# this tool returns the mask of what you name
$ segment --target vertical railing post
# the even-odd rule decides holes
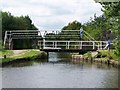
[[[81,42],[80,47],[81,50],[82,48],[82,41],[79,42]]]
[[[53,49],[54,47],[54,40],[53,42]]]
[[[67,40],[66,42],[66,50],[67,48]]]
[[[10,42],[10,38],[8,42],[9,42],[9,51],[10,49],[10,45],[11,47]]]
[[[55,41],[55,48],[57,48],[57,41]]]
[[[100,43],[100,48],[102,51],[102,40]]]
[[[98,51],[100,48],[99,42],[98,41]]]
[[[43,37],[43,50],[45,47],[45,37]]]
[[[39,50],[40,48],[39,41],[37,42],[38,48]]]
[[[93,40],[93,49],[95,49],[95,42]]]
[[[9,36],[9,37],[8,41],[9,39],[8,43],[9,41],[9,50],[11,50],[11,43],[12,39],[11,30]]]
[[[69,44],[70,42],[68,40],[68,48],[66,49],[69,49]]]
[[[40,50],[42,46],[41,45],[41,41],[38,41],[38,46]]]
[[[39,48],[41,49],[42,48],[41,43],[40,41]]]
[[[5,31],[4,43],[4,47],[5,47],[7,36],[7,31]]]

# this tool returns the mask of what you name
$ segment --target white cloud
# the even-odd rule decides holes
[[[2,10],[4,11],[8,11],[12,13],[13,15],[18,16],[25,15],[29,15],[33,21],[34,24],[40,29],[60,29],[64,26],[68,24],[70,22],[76,20],[83,23],[88,21],[90,18],[91,17],[96,13],[98,16],[102,14],[101,9],[101,5],[97,3],[94,2],[94,0],[61,0],[2,0]]]

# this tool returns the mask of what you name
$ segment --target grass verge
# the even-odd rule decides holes
[[[29,50],[27,51],[23,54],[22,54],[15,56],[13,55],[13,51],[11,50],[6,50],[2,52],[2,55],[7,55],[7,57],[6,58],[2,58],[0,61],[0,63],[2,63],[12,61],[19,59],[27,59],[34,60],[38,58],[46,58],[46,54],[45,53],[38,50]]]
[[[107,50],[101,50],[100,52],[102,57],[109,58],[115,60],[119,60],[117,56],[114,52],[116,51],[114,50],[110,50],[110,52]]]

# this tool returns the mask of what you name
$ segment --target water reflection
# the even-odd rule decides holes
[[[69,62],[57,62],[62,60],[68,61],[70,60],[68,55],[56,53],[50,53],[49,55],[49,59],[50,63],[48,62],[40,63],[36,63],[30,66],[20,67],[16,67],[12,68],[12,67],[7,68],[3,68],[3,74],[2,72],[3,79],[2,77],[3,83],[3,88],[42,88],[117,88],[118,86],[118,70],[115,68],[105,66],[107,65],[97,64],[92,64],[88,62],[75,63]],[[53,62],[55,61],[56,63]]]

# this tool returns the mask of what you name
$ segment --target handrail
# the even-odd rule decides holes
[[[93,49],[95,49],[96,45],[98,49],[103,49],[103,46],[106,46],[106,41],[71,41],[73,40],[69,41],[63,40],[65,41],[61,40],[54,40],[56,41],[52,40],[45,40],[43,41],[38,41],[38,46],[41,45],[40,47],[44,46],[43,47],[43,48],[46,47],[55,47],[53,48],[65,47],[65,49],[68,49],[73,46],[76,48],[77,46],[77,48],[81,48],[81,50],[83,46],[87,47],[91,47],[92,45]],[[97,46],[95,43],[100,43],[100,45],[98,44]],[[90,44],[85,44],[85,43],[89,43]],[[42,44],[43,43],[45,44]],[[77,43],[77,44],[76,45],[76,43]]]
[[[93,49],[97,46],[98,49],[100,47],[102,49],[102,47],[104,44],[106,44],[106,41],[97,41],[85,31],[83,30],[85,34],[83,35],[88,38],[89,41],[80,41],[80,40],[78,40],[80,36],[80,30],[65,30],[63,31],[62,30],[58,32],[58,31],[56,31],[54,30],[54,31],[49,31],[47,32],[47,31],[44,30],[44,34],[43,33],[42,31],[39,30],[11,30],[11,31],[7,31],[5,32],[5,37],[4,37],[4,46],[6,44],[6,40],[10,38],[12,39],[25,39],[25,38],[28,38],[31,39],[31,38],[37,38],[37,39],[40,39],[41,37],[42,41],[40,41],[41,42],[41,46],[45,47],[48,43],[53,43],[53,45],[55,47],[58,46],[58,43],[64,43],[65,44],[66,48],[70,48],[71,45],[71,43],[74,43],[74,46],[80,46],[80,48],[82,48],[82,46],[93,46]],[[50,37],[50,38],[52,38],[52,35],[51,36],[49,36],[50,33],[48,33],[48,32],[51,32],[54,33],[55,36],[58,35],[58,38],[64,39],[64,40],[50,40],[48,39]],[[74,38],[76,38],[76,41],[75,40],[66,40],[63,38],[63,35],[65,38],[68,39],[68,38],[65,37],[65,36],[69,36],[70,37],[70,36]],[[62,32],[67,32],[68,31],[70,33],[70,32],[76,32],[75,36],[74,34],[68,34],[68,35],[65,33],[65,34],[64,33],[62,34]],[[49,37],[47,38],[47,37],[45,37],[48,34]],[[85,43],[89,43],[88,45],[85,45]],[[61,37],[59,37],[59,35],[61,35]],[[40,42],[38,41],[38,43]],[[45,36],[44,35],[45,34]],[[69,39],[71,39],[69,38]],[[60,33],[61,33],[61,34]],[[55,37],[56,38],[56,37]],[[47,39],[48,39],[48,40]],[[11,43],[11,42],[10,42]],[[75,45],[76,44],[76,45]]]
[[[45,42],[102,42],[106,43],[106,41],[77,41],[69,40],[71,41],[66,40],[62,41],[64,40],[45,40]]]

